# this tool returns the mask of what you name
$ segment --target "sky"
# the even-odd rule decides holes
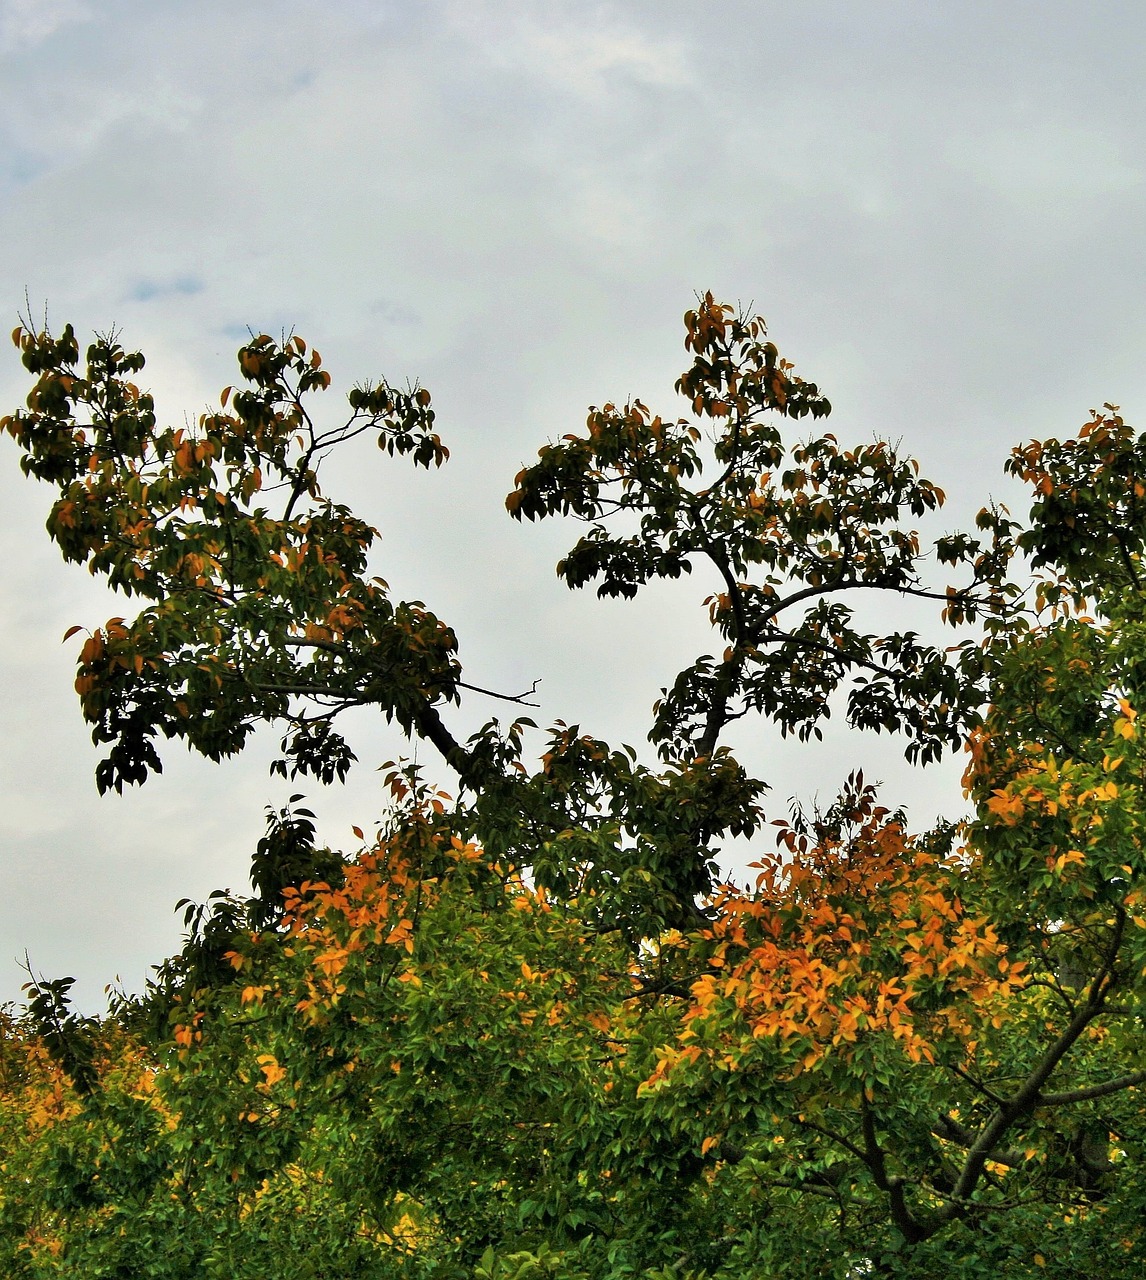
[[[567,592],[552,571],[577,529],[512,524],[502,505],[515,473],[545,441],[582,427],[587,406],[634,396],[673,417],[684,409],[671,389],[684,364],[681,317],[700,290],[763,313],[781,350],[833,400],[831,428],[843,441],[898,440],[950,496],[940,530],[966,524],[991,496],[1023,505],[1001,473],[1009,448],[1025,438],[1071,434],[1103,401],[1146,423],[1146,7],[1129,3],[726,2],[530,0],[265,0],[260,5],[155,0],[0,0],[0,308],[89,332],[114,326],[149,358],[143,381],[168,422],[196,415],[234,378],[234,351],[247,332],[295,330],[321,350],[337,393],[366,378],[417,379],[431,390],[452,459],[441,474],[421,475],[369,449],[332,463],[326,489],[383,530],[378,567],[399,597],[421,599],[456,628],[469,680],[513,692],[540,679],[541,720],[561,718],[611,740],[643,744],[656,691],[711,643],[700,602],[712,586],[697,576],[627,604]],[[37,975],[76,977],[79,1005],[97,1011],[106,983],[135,990],[180,940],[177,900],[242,888],[267,805],[281,806],[295,786],[267,776],[278,735],[266,732],[243,758],[217,766],[169,749],[163,776],[122,797],[96,795],[93,750],[71,687],[78,640],[60,643],[69,625],[92,627],[129,607],[58,556],[42,529],[51,491],[21,477],[14,445],[0,441],[0,1001],[18,999],[25,953]],[[773,788],[768,804],[783,814],[789,795],[830,797],[849,770],[861,765],[920,826],[961,811],[958,759],[921,773],[906,766],[894,744],[834,730],[818,748],[783,743],[764,724],[738,725],[734,745]],[[308,791],[325,842],[346,847],[381,809],[379,764],[407,748],[361,716],[351,731],[361,762],[344,789]],[[30,383],[13,349],[0,349],[0,415],[20,406]],[[474,698],[454,721],[464,731],[497,711]],[[727,851],[733,872],[751,851]]]

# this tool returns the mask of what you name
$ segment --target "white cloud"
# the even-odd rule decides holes
[[[694,84],[687,45],[679,39],[621,18],[614,7],[599,4],[586,13],[585,6],[531,3],[508,6],[498,0],[456,0],[447,7],[453,29],[470,40],[482,58],[503,72],[542,81],[587,99],[597,98],[615,78],[646,86],[685,88]]]
[[[80,0],[0,0],[0,55],[40,45],[61,28],[72,23],[91,20],[91,8]]]
[[[1126,194],[1143,185],[1143,168],[1129,159],[1119,140],[1102,131],[1075,126],[1064,122],[1039,118],[1020,123],[997,124],[981,120],[982,132],[953,139],[949,160],[983,186],[1015,204],[1037,207],[1047,201],[1070,201],[1073,213],[1076,201]]]

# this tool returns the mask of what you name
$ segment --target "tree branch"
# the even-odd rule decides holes
[[[933,1233],[934,1228],[929,1229],[917,1221],[907,1205],[902,1179],[888,1175],[884,1153],[878,1142],[873,1114],[865,1096],[861,1095],[861,1108],[865,1150],[864,1160],[872,1175],[877,1187],[888,1195],[893,1221],[909,1242],[919,1243]]]
[[[436,708],[430,702],[424,702],[415,714],[415,725],[420,735],[432,743],[439,751],[447,763],[458,775],[464,785],[474,783],[473,757],[453,736],[443,722]]]
[[[1141,1070],[1114,1079],[1101,1084],[1053,1094],[1040,1094],[1036,1105],[1040,1107],[1066,1105],[1108,1096],[1114,1093],[1146,1083],[1146,1070]]]
[[[975,1131],[961,1124],[949,1115],[941,1115],[932,1127],[932,1132],[939,1137],[956,1143],[965,1148],[969,1148],[973,1146],[978,1136]],[[1025,1152],[1019,1148],[1009,1148],[1002,1150],[993,1150],[988,1157],[991,1161],[1014,1168],[1022,1165],[1026,1160]]]
[[[1121,945],[1126,917],[1124,909],[1116,908],[1116,927],[1101,968],[1091,984],[1085,1001],[1063,1031],[1042,1056],[1016,1094],[997,1109],[993,1118],[981,1131],[970,1149],[963,1169],[953,1189],[951,1203],[944,1208],[943,1216],[948,1219],[960,1212],[960,1206],[968,1201],[983,1172],[984,1167],[1006,1132],[1015,1122],[1039,1107],[1042,1087],[1088,1026],[1103,1008],[1114,963]]]
[[[540,707],[540,703],[528,701],[529,697],[535,693],[539,681],[535,679],[530,690],[517,695],[509,695],[490,690],[464,681],[457,680],[453,682],[457,688],[461,688],[500,700],[531,707]]]

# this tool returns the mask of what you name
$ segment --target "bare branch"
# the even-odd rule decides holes
[[[540,703],[527,701],[535,693],[540,680],[534,680],[531,689],[520,694],[510,695],[500,693],[457,679],[454,683],[456,687],[466,689],[486,696],[521,705],[533,707],[540,707]]]

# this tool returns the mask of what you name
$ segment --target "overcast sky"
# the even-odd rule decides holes
[[[672,383],[685,364],[680,318],[697,290],[756,305],[784,353],[833,399],[832,429],[843,440],[900,439],[951,497],[944,525],[964,523],[990,495],[1007,496],[1000,465],[1017,440],[1072,432],[1104,400],[1146,423],[1145,7],[1130,3],[745,3],[330,0],[328,4],[139,0],[0,0],[0,302],[14,325],[26,291],[37,314],[85,333],[115,324],[149,356],[144,379],[169,421],[197,412],[234,378],[234,349],[247,331],[293,328],[321,349],[338,391],[371,376],[429,386],[453,457],[443,474],[417,477],[366,447],[329,477],[328,490],[383,529],[379,569],[400,596],[421,598],[457,629],[469,679],[508,690],[542,679],[543,713],[640,745],[656,690],[707,645],[699,577],[627,606],[567,593],[552,572],[577,530],[512,525],[501,506],[515,472],[547,438],[582,427],[586,405],[634,395],[675,416]],[[51,492],[20,477],[15,448],[0,441],[0,664],[0,1001],[18,995],[24,949],[47,976],[76,975],[81,1003],[94,1010],[116,976],[132,990],[178,942],[177,898],[242,887],[266,806],[294,790],[266,776],[278,737],[269,733],[245,759],[216,767],[171,750],[165,775],[126,797],[96,797],[92,749],[71,688],[76,641],[61,646],[64,629],[124,611],[81,571],[63,566],[42,530]],[[848,769],[862,764],[921,825],[959,811],[958,762],[917,775],[885,744],[836,734],[818,751],[782,744],[761,725],[739,727],[738,745],[770,782],[778,813],[794,790],[829,797]],[[399,747],[362,720],[353,739],[362,761],[346,790],[314,799],[324,840],[339,846],[379,811],[377,764]],[[13,350],[0,355],[0,413],[21,404],[28,381]],[[473,703],[459,723],[478,724],[496,709]]]

